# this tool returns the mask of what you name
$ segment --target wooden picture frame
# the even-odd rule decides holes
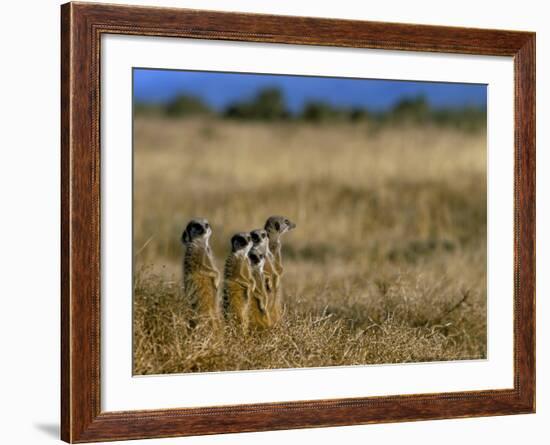
[[[68,3],[61,7],[61,111],[62,178],[61,185],[61,438],[70,443],[328,426],[529,413],[535,412],[535,33],[281,16],[81,3]],[[103,34],[118,34],[312,45],[486,55],[510,56],[514,58],[515,101],[514,330],[514,389],[327,400],[126,412],[102,412],[100,406],[100,131],[100,39]]]

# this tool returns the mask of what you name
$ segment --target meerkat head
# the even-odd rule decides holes
[[[252,246],[252,240],[250,234],[246,232],[242,232],[236,234],[232,236],[231,241],[231,245],[232,253],[237,254],[241,254],[246,256],[250,250]]]
[[[252,248],[248,254],[248,257],[253,268],[257,269],[262,270],[265,262],[265,255],[260,251],[254,247],[255,248]]]
[[[193,243],[200,242],[208,243],[208,241],[212,233],[212,230],[207,220],[203,218],[193,218],[187,225],[185,230],[183,231],[181,239],[183,244],[186,245]]]
[[[278,241],[281,235],[295,228],[296,227],[295,223],[291,222],[288,218],[281,216],[272,216],[267,219],[265,225],[265,229],[269,237],[270,241]]]
[[[257,229],[250,232],[250,234],[253,244],[254,248],[261,252],[265,253],[268,248],[268,244],[269,240],[268,235],[266,230],[262,229]]]

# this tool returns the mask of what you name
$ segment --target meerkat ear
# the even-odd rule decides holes
[[[181,237],[181,240],[183,244],[187,244],[190,240],[189,239],[189,235],[187,231],[188,230],[184,230]]]

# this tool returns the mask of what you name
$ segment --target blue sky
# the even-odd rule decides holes
[[[300,76],[230,73],[143,69],[134,69],[134,99],[141,102],[165,102],[180,94],[191,94],[199,97],[216,109],[222,109],[230,103],[251,98],[261,89],[267,87],[277,87],[282,90],[288,105],[292,112],[298,112],[305,102],[312,100],[323,100],[336,106],[355,107],[364,107],[378,111],[386,110],[403,98],[424,95],[433,108],[473,106],[486,107],[487,90],[486,85],[432,82],[396,81],[365,79],[354,79]]]

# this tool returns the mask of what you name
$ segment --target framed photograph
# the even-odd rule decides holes
[[[83,3],[62,5],[62,114],[61,437],[71,443],[435,419],[531,413],[535,412],[535,33]]]

